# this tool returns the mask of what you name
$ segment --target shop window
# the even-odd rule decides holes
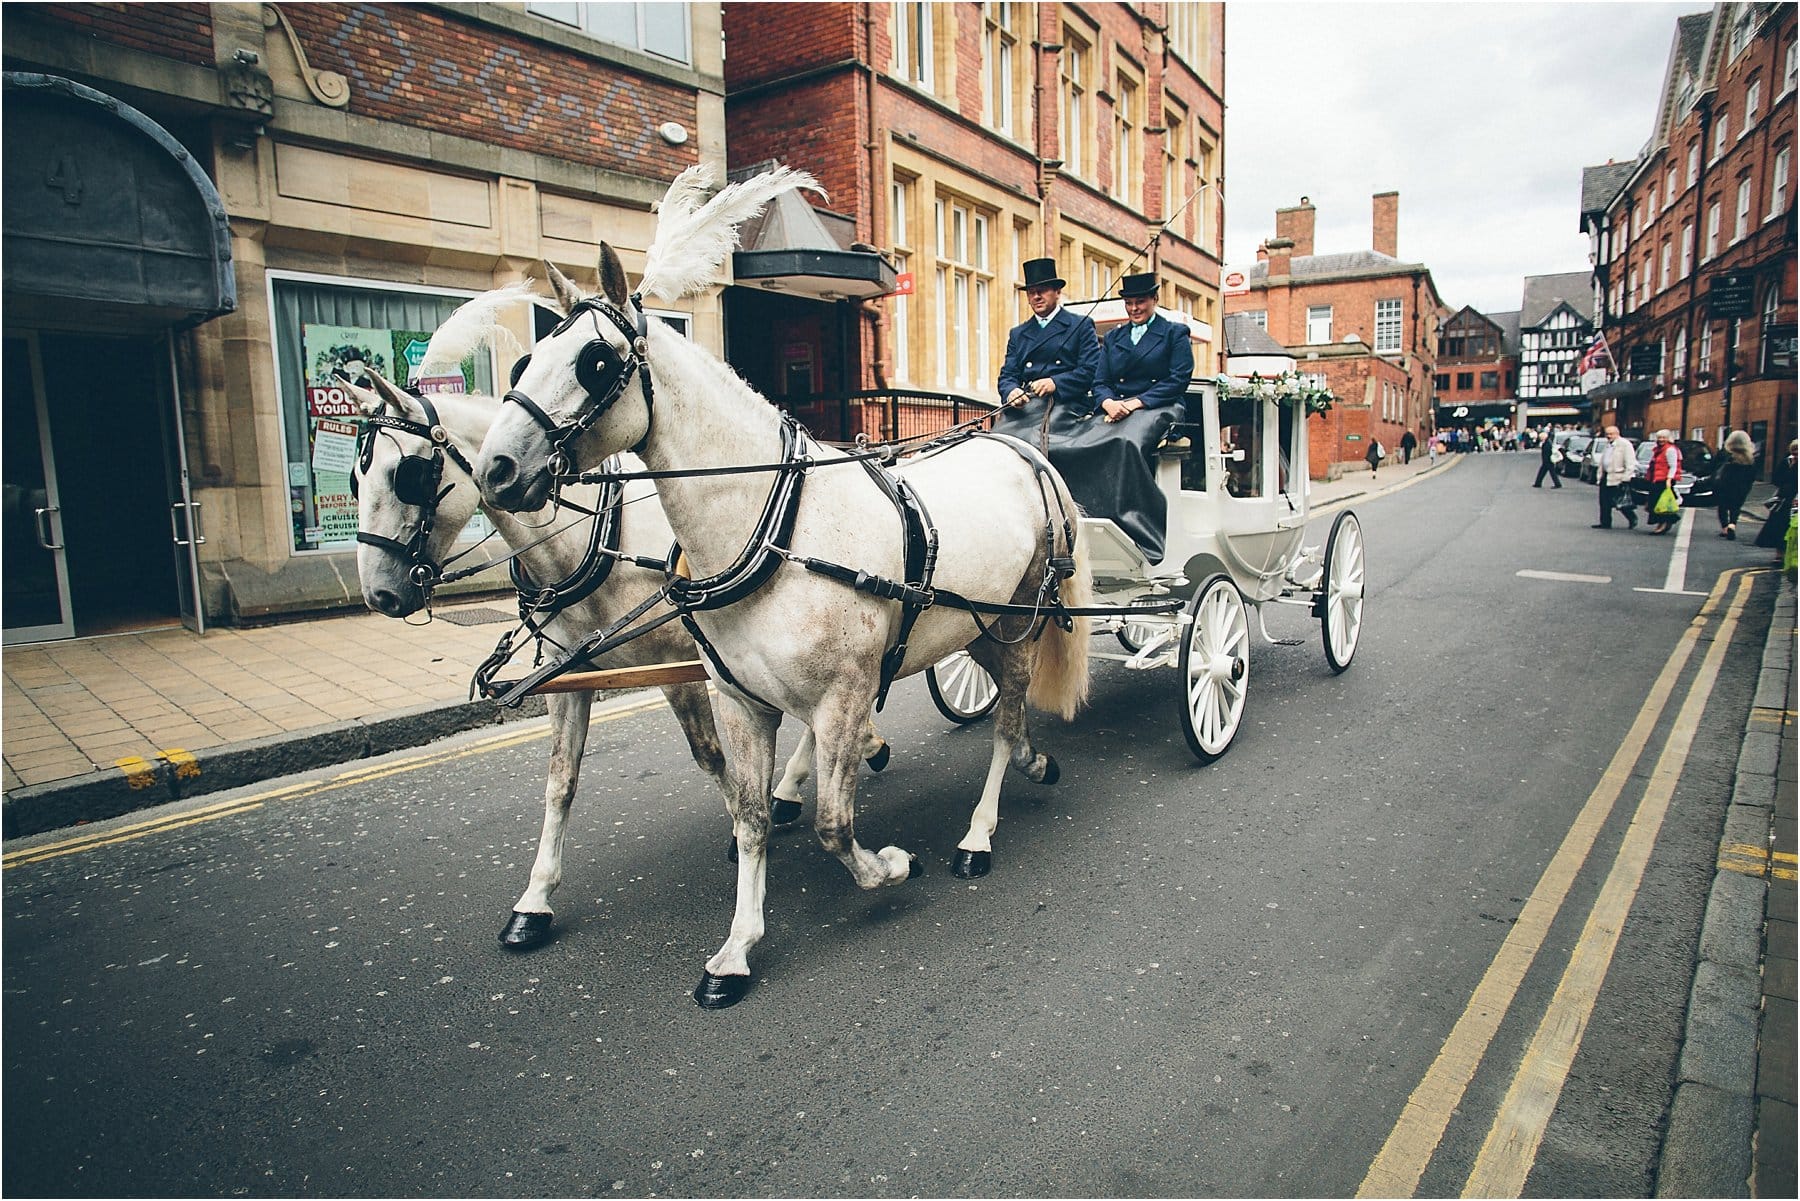
[[[358,510],[349,488],[357,435],[364,421],[359,408],[332,376],[334,367],[354,374],[362,364],[401,384],[416,382],[428,392],[484,391],[497,394],[495,370],[485,349],[448,377],[413,379],[432,333],[467,297],[281,277],[271,273],[274,335],[294,551],[346,551],[354,548]],[[465,536],[481,537],[492,528],[477,514]]]

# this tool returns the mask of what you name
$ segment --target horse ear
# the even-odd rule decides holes
[[[623,265],[611,246],[603,240],[600,250],[599,275],[603,293],[614,305],[623,308],[627,303],[629,290]]]
[[[370,368],[368,375],[374,390],[382,402],[399,412],[406,413],[408,397],[390,381],[376,371]]]
[[[374,416],[382,410],[386,403],[382,393],[371,387],[366,387],[354,381],[340,369],[333,369],[332,377],[351,397],[365,416]],[[371,382],[381,378],[370,368],[363,377]]]
[[[552,263],[546,259],[545,263],[549,280],[555,294],[562,306],[565,314],[572,310],[583,297],[581,291]]]

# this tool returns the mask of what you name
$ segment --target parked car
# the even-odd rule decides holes
[[[1559,470],[1564,477],[1578,478],[1588,446],[1594,441],[1591,434],[1575,433],[1562,445],[1563,457]]]
[[[1702,441],[1678,438],[1674,443],[1681,452],[1681,476],[1675,484],[1675,490],[1684,507],[1706,507],[1713,504],[1713,474],[1718,459]],[[1637,447],[1637,473],[1630,486],[1639,504],[1647,507],[1651,502],[1649,481],[1647,477],[1650,460],[1658,443],[1648,438]]]
[[[1583,457],[1580,468],[1580,477],[1583,482],[1599,484],[1600,464],[1608,446],[1607,438],[1599,437],[1592,440]],[[1632,447],[1631,440],[1622,438],[1626,443],[1628,448]]]
[[[1561,431],[1550,435],[1552,442],[1552,447],[1550,456],[1553,467],[1559,474],[1563,472],[1566,448],[1569,441],[1576,436],[1576,431]]]

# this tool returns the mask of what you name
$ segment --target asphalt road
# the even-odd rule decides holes
[[[569,840],[554,943],[525,957],[504,954],[494,938],[525,879],[537,838],[545,745],[537,723],[89,827],[9,844],[4,884],[4,1191],[10,1195],[1353,1195],[1382,1154],[1415,1155],[1419,1196],[1460,1193],[1571,962],[1602,936],[1583,930],[1667,747],[1691,742],[1568,1075],[1523,1180],[1523,1195],[1649,1195],[1701,920],[1774,587],[1756,577],[1718,658],[1700,637],[1576,870],[1435,1140],[1395,1130],[1551,867],[1722,570],[1763,564],[1766,552],[1718,540],[1701,513],[1679,593],[1664,589],[1677,539],[1594,530],[1594,489],[1529,490],[1536,456],[1487,455],[1357,508],[1369,546],[1370,588],[1362,647],[1346,675],[1329,674],[1313,622],[1283,610],[1269,624],[1305,645],[1256,649],[1246,724],[1223,760],[1196,767],[1179,732],[1175,675],[1098,666],[1091,707],[1070,725],[1039,717],[1038,740],[1064,767],[1054,788],[1008,779],[992,876],[971,885],[946,870],[988,760],[987,727],[949,727],[915,681],[899,686],[881,721],[894,762],[860,789],[859,838],[920,853],[927,876],[864,895],[802,828],[778,834],[754,989],[735,1009],[703,1013],[688,995],[728,926],[735,875],[721,856],[730,826],[664,711],[610,714],[595,726]],[[1713,631],[1737,594],[1726,587],[1709,612]]]

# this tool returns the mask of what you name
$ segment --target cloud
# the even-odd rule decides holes
[[[1399,255],[1429,266],[1446,303],[1492,311],[1517,309],[1524,276],[1587,269],[1587,242],[1579,231],[1580,173],[1585,166],[1637,157],[1649,136],[1678,16],[1704,6],[1664,3],[1444,4],[1231,2],[1226,12],[1226,259],[1234,265],[1253,261],[1256,244],[1274,232],[1274,211],[1309,196],[1318,210],[1316,248],[1321,254],[1369,247],[1372,194],[1400,191]]]

